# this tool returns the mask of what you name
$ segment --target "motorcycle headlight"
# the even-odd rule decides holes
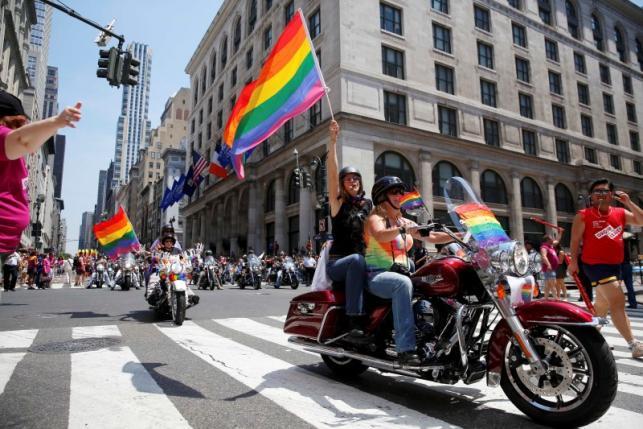
[[[539,252],[532,252],[529,256],[529,270],[533,273],[540,273],[542,270],[542,258]]]
[[[519,276],[523,276],[528,273],[529,267],[529,255],[527,250],[522,243],[516,242],[513,247],[511,251],[510,259],[511,267],[512,271]]]
[[[171,267],[171,271],[175,274],[179,274],[182,272],[182,268],[181,264],[177,263],[173,263]]]
[[[130,270],[132,269],[132,264],[128,262],[126,263],[125,264],[125,269]]]
[[[491,264],[493,268],[501,272],[507,272],[510,268],[510,257],[508,252],[503,250],[498,250],[492,254],[491,260]]]

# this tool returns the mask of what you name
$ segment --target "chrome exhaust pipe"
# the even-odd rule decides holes
[[[417,377],[417,372],[431,371],[444,369],[445,365],[423,365],[419,366],[401,365],[395,361],[391,361],[372,357],[364,354],[346,350],[340,347],[328,347],[303,338],[291,336],[287,341],[300,346],[307,351],[327,355],[338,358],[349,358],[361,361],[364,365],[382,370],[399,373],[405,375]]]

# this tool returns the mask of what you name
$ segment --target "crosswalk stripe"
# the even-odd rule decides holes
[[[38,330],[17,330],[13,331],[5,331],[0,333],[0,349],[5,348],[25,348],[30,347],[33,341],[37,334]]]
[[[244,384],[315,427],[330,428],[345,425],[356,428],[395,427],[450,427],[447,423],[381,398],[358,390],[341,383],[337,383],[214,333],[199,326],[192,322],[187,322],[179,329],[155,325],[159,330],[181,346],[198,356],[206,362]]]
[[[285,315],[281,316],[268,316],[268,318],[279,322],[281,323],[285,323],[286,319],[287,316]]]
[[[608,325],[601,328],[601,332],[619,335],[620,337],[620,334],[617,329],[614,325]],[[632,328],[632,332],[635,337],[643,337],[643,329],[637,329],[633,327]]]
[[[161,427],[165,428],[190,427],[187,422],[140,362],[129,347],[123,346],[71,354],[71,381],[69,413],[69,428],[84,427],[108,428],[119,427],[140,427],[143,421],[147,427]],[[75,338],[102,337],[104,332],[114,330],[103,326],[93,327],[74,328],[71,335]]]
[[[98,325],[100,326],[77,327],[72,330],[72,338],[77,339],[89,338],[106,337],[121,337],[121,333],[116,325]]]

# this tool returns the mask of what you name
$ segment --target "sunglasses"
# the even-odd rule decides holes
[[[361,180],[359,176],[347,176],[342,179],[346,182],[360,182]]]
[[[592,191],[593,194],[598,195],[606,195],[611,193],[611,191],[606,189],[600,189]]]
[[[406,193],[401,189],[395,189],[391,191],[387,194],[394,195],[403,195]]]

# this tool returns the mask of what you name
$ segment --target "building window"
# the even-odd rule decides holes
[[[201,126],[203,122],[203,110],[202,108],[199,112],[199,118],[198,122],[199,126]]]
[[[211,59],[210,74],[210,83],[213,83],[216,78],[217,59],[215,51],[214,53],[213,51]]]
[[[236,86],[237,82],[237,67],[234,67],[231,72],[231,86],[232,88]]]
[[[233,36],[233,53],[235,53],[238,51],[241,41],[241,20],[242,19],[238,18],[235,25]]]
[[[447,28],[436,23],[433,23],[433,30],[434,48],[444,52],[450,53],[452,52],[451,43],[451,30]]]
[[[592,148],[587,147],[586,146],[584,150],[585,156],[585,160],[590,163],[595,164],[597,164],[597,159],[596,150]]]
[[[579,24],[578,18],[575,6],[568,0],[566,0],[565,4],[566,8],[567,21],[567,25],[570,35],[576,39],[580,39]]]
[[[220,109],[217,114],[217,129],[219,130],[222,128],[223,124],[223,113]]]
[[[530,155],[537,156],[537,145],[535,132],[523,129],[522,131],[523,149],[526,155]]]
[[[613,145],[618,145],[618,138],[616,125],[615,125],[611,123],[606,123],[606,133],[608,142]]]
[[[528,118],[533,119],[533,100],[532,96],[524,93],[519,93],[519,104],[520,112],[521,116]]]
[[[556,209],[558,212],[571,213],[575,213],[574,200],[571,193],[565,185],[558,183],[555,188]]]
[[[547,59],[557,62],[559,62],[559,60],[558,47],[557,42],[547,39],[545,39],[545,47],[546,55]]]
[[[402,10],[396,7],[389,5],[385,3],[380,3],[380,27],[382,30],[401,35],[403,34],[402,19]]]
[[[288,188],[288,205],[297,204],[300,200],[300,188],[297,184],[297,173],[298,172],[294,171],[290,176]]]
[[[627,62],[627,56],[625,43],[625,39],[621,30],[617,27],[615,27],[614,30],[615,43],[620,62]]]
[[[224,84],[223,82],[219,85],[218,92],[218,101],[220,102],[223,100],[224,96]]]
[[[309,16],[308,21],[308,26],[311,39],[315,39],[321,32],[321,26],[320,9],[317,9],[313,14]]]
[[[263,157],[265,158],[269,156],[270,152],[270,141],[267,139],[261,143],[262,153]]]
[[[516,9],[521,9],[521,5],[520,0],[508,0],[508,4],[512,7]]]
[[[294,136],[293,120],[292,118],[290,119],[284,123],[284,144],[288,144],[292,141]]]
[[[614,114],[614,110],[613,99],[612,95],[605,93],[603,93],[603,103],[604,111],[605,113]]]
[[[516,23],[512,23],[512,27],[513,43],[524,48],[527,48],[527,40],[526,31],[525,27],[521,25]]]
[[[284,8],[284,14],[285,24],[287,25],[290,21],[294,15],[295,10],[294,5],[294,1],[289,1]]]
[[[639,66],[640,70],[643,71],[643,44],[638,37],[635,40],[635,44],[637,59]]]
[[[270,10],[272,6],[273,2],[273,0],[265,0],[265,7],[264,12],[266,12]]]
[[[491,29],[490,14],[488,9],[485,9],[474,4],[474,18],[475,26],[480,29],[485,31],[490,32]]]
[[[599,64],[599,66],[601,82],[607,85],[611,85],[611,79],[610,70],[608,66],[601,64]]]
[[[624,91],[626,94],[633,95],[632,84],[631,76],[623,74],[622,77],[623,83],[623,87]]]
[[[593,128],[593,122],[591,116],[581,114],[581,129],[584,136],[589,137],[594,137]]]
[[[299,215],[293,216],[288,218],[288,231],[289,251],[289,255],[297,252],[299,244]]]
[[[435,65],[436,83],[436,88],[441,91],[446,92],[450,94],[454,94],[454,71],[452,68],[438,64]]]
[[[321,101],[317,101],[313,106],[312,105],[309,111],[309,117],[310,127],[312,128],[319,124],[320,123],[322,119],[321,106]]]
[[[381,154],[376,160],[374,170],[376,180],[384,176],[395,176],[400,178],[403,182],[412,186],[416,183],[415,175],[409,162],[402,156],[395,152],[388,151]]]
[[[561,75],[558,73],[554,72],[550,70],[548,73],[549,79],[549,84],[550,92],[551,92],[558,95],[562,95],[562,84]]]
[[[614,154],[611,154],[610,157],[610,164],[612,167],[613,168],[617,170],[621,170],[621,161],[619,156]]]
[[[483,119],[485,143],[488,145],[498,147],[500,146],[500,142],[499,127],[498,122],[493,120],[488,119]]]
[[[630,140],[630,145],[632,150],[639,152],[641,151],[640,146],[639,137],[639,133],[635,131],[631,131],[629,132]]]
[[[488,203],[503,204],[507,204],[508,202],[506,188],[504,182],[499,174],[492,170],[486,170],[482,175],[480,181],[481,194],[483,201]]]
[[[574,60],[575,68],[576,72],[583,74],[586,74],[586,66],[585,59],[584,55],[576,52],[574,52]]]
[[[256,24],[258,12],[257,14],[257,1],[255,0],[251,0],[250,3],[248,14],[248,23],[247,21],[248,29],[247,34],[249,35],[254,29]]]
[[[448,0],[431,0],[432,9],[447,14],[449,13],[449,5]]]
[[[439,124],[439,129],[441,134],[448,135],[453,137],[457,137],[457,127],[456,110],[442,106],[438,106]]]
[[[268,253],[274,255],[276,249],[274,248],[275,240],[275,222],[270,222],[265,225],[265,230],[266,248]]]
[[[264,46],[264,50],[268,50],[270,47],[272,43],[272,27],[270,26],[264,31],[263,38]]]
[[[566,128],[566,124],[565,113],[564,107],[556,104],[552,104],[552,114],[554,127],[555,126],[559,128]]]
[[[529,208],[543,209],[543,204],[542,193],[538,185],[532,178],[526,177],[521,182],[521,199],[522,207]]]
[[[641,162],[637,160],[633,160],[633,169],[636,174],[641,175],[642,175]]]
[[[222,44],[220,53],[221,69],[222,69],[226,66],[228,57],[227,54],[227,47],[228,41],[227,37],[225,37]]]
[[[496,100],[496,84],[492,82],[481,79],[480,81],[481,101],[484,104],[493,107],[497,107]]]
[[[552,14],[550,0],[538,0],[538,9],[539,15],[544,24],[552,25]]]
[[[208,122],[207,127],[207,140],[209,141],[212,137],[212,123],[210,122]]]
[[[626,108],[628,122],[637,123],[637,117],[635,105],[632,103],[626,102]]]
[[[320,68],[321,70],[322,64],[322,58],[321,49],[317,49],[315,53],[317,59],[318,65]]]
[[[585,83],[578,82],[577,84],[578,96],[579,103],[585,105],[589,106],[590,104],[590,95],[588,85],[584,84]]]
[[[383,74],[401,79],[405,79],[404,66],[404,54],[403,52],[386,46],[382,46],[382,64]]]
[[[446,161],[439,161],[435,166],[432,171],[433,191],[433,196],[444,196],[444,188],[448,180],[453,177],[457,176],[461,177],[462,175],[458,168],[450,162]]]
[[[564,140],[556,139],[555,143],[556,151],[557,158],[560,163],[565,164],[569,164],[570,160],[570,151],[568,142]]]
[[[406,96],[401,94],[393,93],[388,91],[384,91],[384,106],[385,120],[389,122],[406,125]]]
[[[530,82],[530,64],[528,60],[518,57],[515,58],[516,71],[516,75],[517,79],[523,82],[528,83]]]
[[[603,35],[601,26],[600,22],[598,18],[595,14],[591,14],[591,25],[594,43],[595,47],[600,51],[604,51]]]
[[[266,193],[265,206],[265,211],[266,213],[273,212],[275,209],[276,186],[276,180],[272,180],[269,185]]]
[[[246,55],[246,69],[248,70],[252,67],[253,63],[253,48],[252,46],[247,50]]]
[[[478,41],[477,45],[478,47],[478,64],[482,66],[490,69],[494,69],[493,47],[485,43]]]

